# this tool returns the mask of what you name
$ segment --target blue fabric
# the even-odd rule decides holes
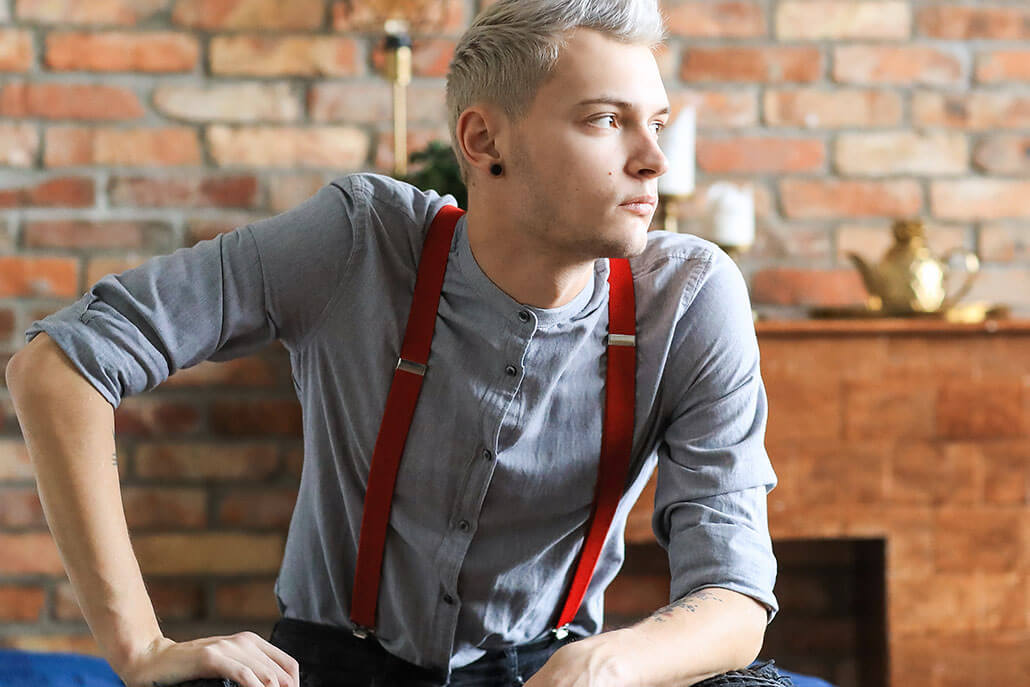
[[[777,666],[780,674],[790,677],[795,687],[835,687],[834,685],[818,677],[804,675],[791,672]]]
[[[0,649],[0,687],[125,687],[123,683],[104,658],[68,653],[45,653],[6,649]]]

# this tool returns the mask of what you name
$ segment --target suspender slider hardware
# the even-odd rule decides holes
[[[426,365],[401,358],[399,358],[396,367],[396,369],[415,374],[420,376],[424,376],[427,369]]]
[[[608,334],[608,346],[635,346],[635,335],[617,334]]]

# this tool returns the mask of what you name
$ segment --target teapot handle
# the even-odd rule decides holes
[[[951,258],[955,255],[965,255],[964,267],[967,274],[964,282],[955,293],[946,297],[941,307],[942,309],[946,309],[952,306],[964,297],[968,292],[972,286],[978,274],[980,263],[979,259],[975,252],[969,250],[964,248],[955,248],[947,253],[944,257],[943,263],[945,271],[945,276],[946,284],[950,273]]]

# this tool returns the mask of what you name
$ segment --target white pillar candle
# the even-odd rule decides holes
[[[755,236],[755,215],[753,189],[719,181],[710,187],[706,196],[706,220],[707,238],[715,243],[724,246],[744,247],[753,245]]]
[[[688,195],[695,190],[695,151],[696,129],[696,108],[692,105],[686,105],[672,123],[661,131],[659,138],[659,145],[668,160],[668,170],[658,178],[658,190],[659,194],[680,195]]]

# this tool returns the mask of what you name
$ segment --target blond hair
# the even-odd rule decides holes
[[[665,22],[656,0],[499,0],[479,14],[461,37],[449,66],[446,84],[446,105],[448,110],[451,145],[460,167],[462,180],[467,186],[470,170],[457,140],[456,126],[461,113],[472,104],[485,102],[497,106],[513,122],[520,122],[528,111],[537,92],[553,71],[569,32],[580,27],[593,29],[623,43],[647,46],[653,50],[666,39]]]

